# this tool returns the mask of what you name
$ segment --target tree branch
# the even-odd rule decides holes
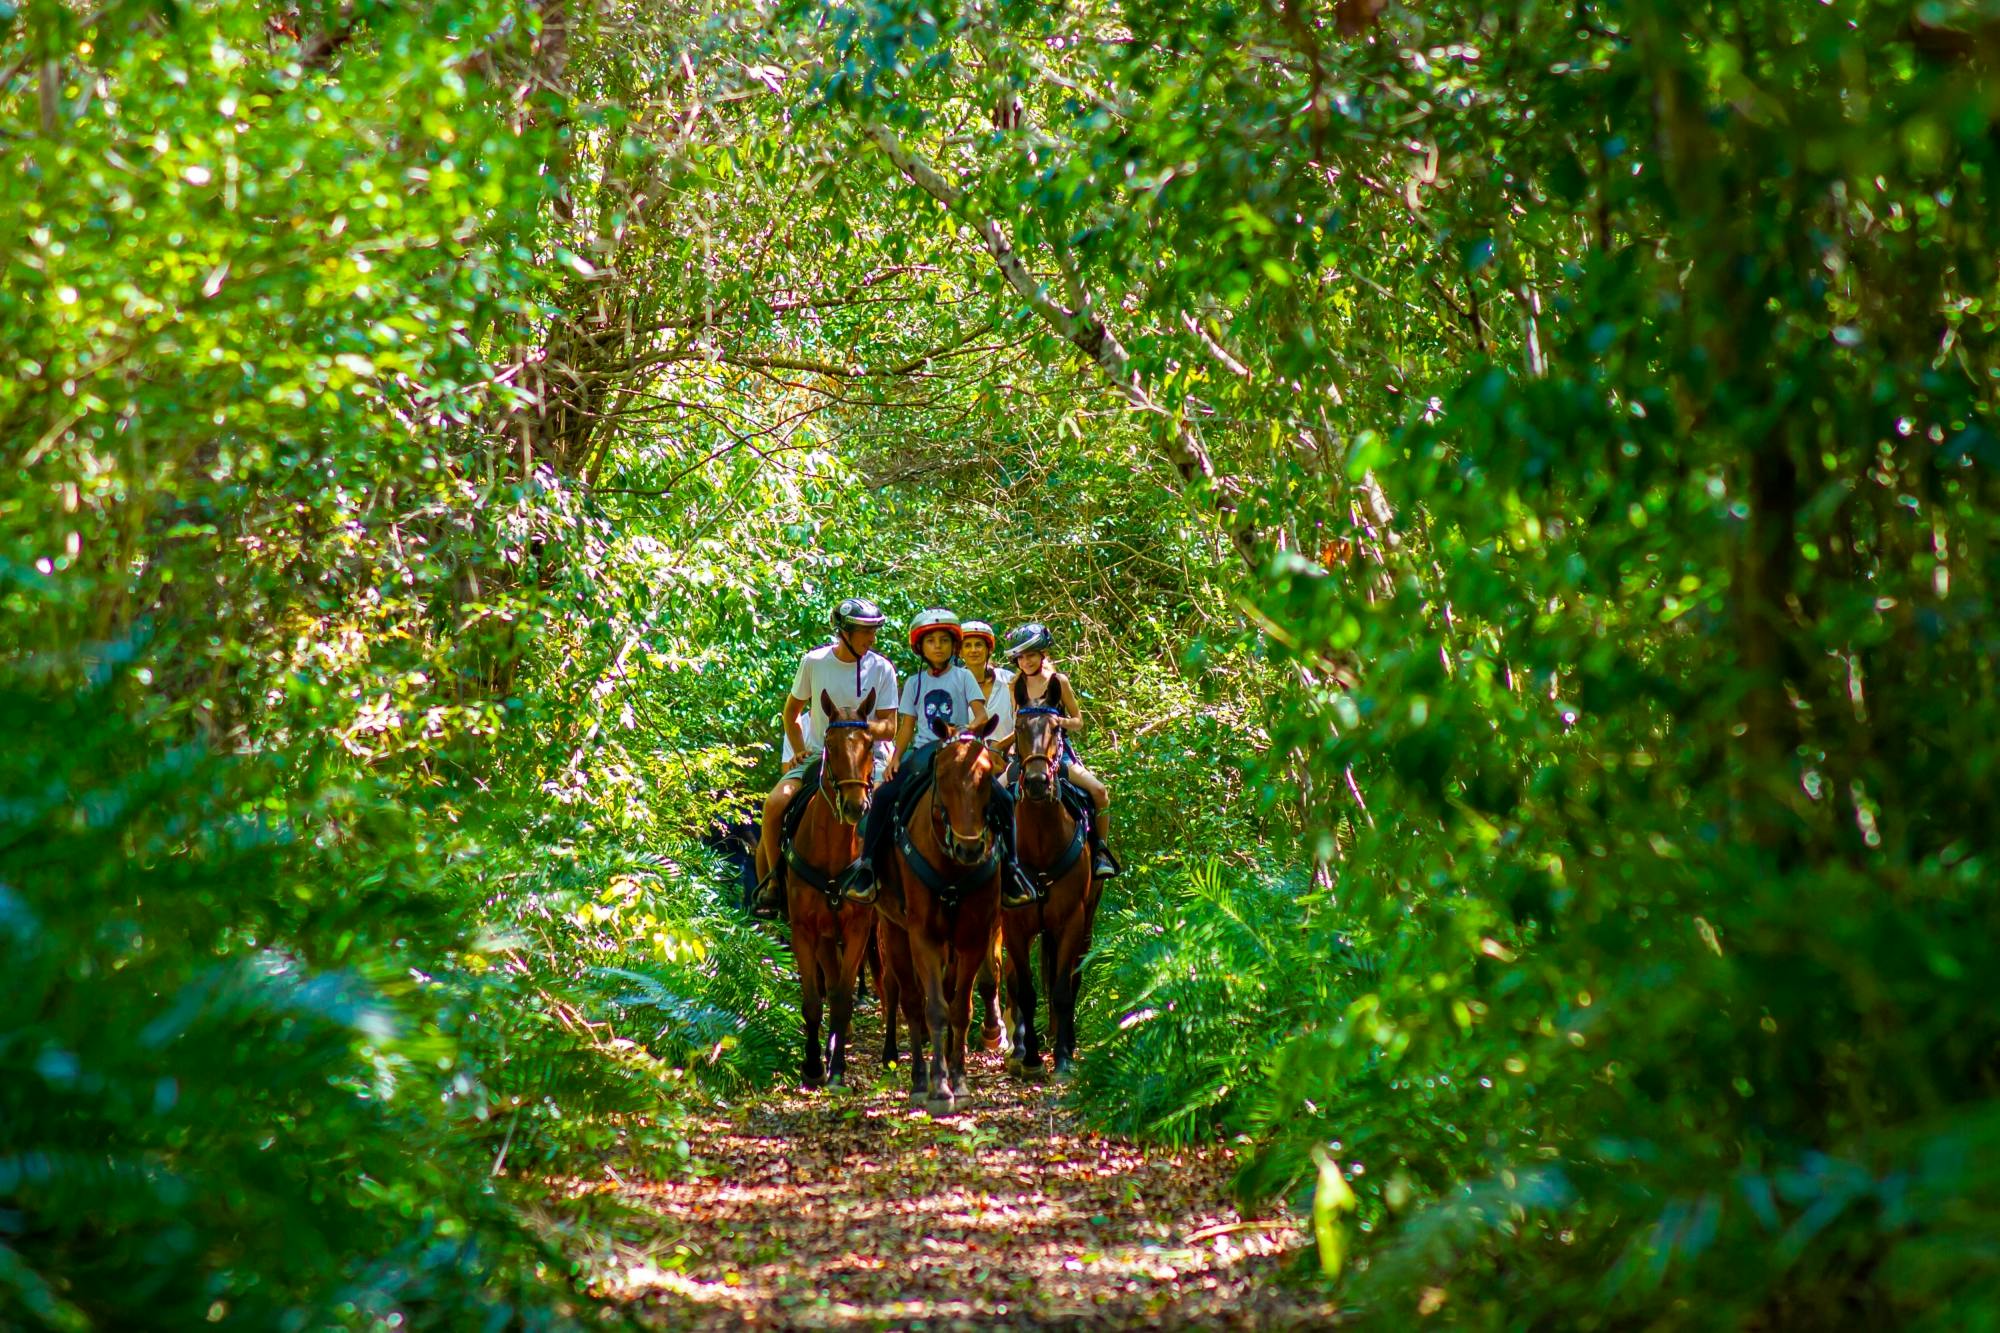
[[[1166,418],[1171,425],[1168,442],[1170,460],[1188,484],[1205,483],[1212,502],[1241,558],[1253,569],[1258,566],[1255,531],[1241,517],[1233,496],[1219,484],[1208,449],[1186,413],[1168,409],[1156,399],[1131,365],[1131,355],[1085,297],[1075,312],[1058,303],[1028,269],[999,221],[970,207],[965,192],[941,175],[931,164],[905,146],[892,129],[874,122],[862,125],[862,135],[878,146],[902,173],[928,195],[975,230],[1004,280],[1039,318],[1092,362],[1134,409]]]

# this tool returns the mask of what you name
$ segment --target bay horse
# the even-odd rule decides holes
[[[1016,859],[1044,895],[1036,904],[1001,911],[1013,1025],[1007,1068],[1021,1077],[1041,1076],[1042,1058],[1036,1026],[1036,994],[1029,945],[1039,941],[1044,982],[1049,994],[1051,1032],[1057,1076],[1070,1074],[1076,1051],[1076,1007],[1083,957],[1088,951],[1102,888],[1092,874],[1085,827],[1064,802],[1060,788],[1063,748],[1059,709],[1029,706],[1019,699],[1015,731],[1020,790],[1015,806]]]
[[[940,742],[932,759],[932,781],[911,809],[908,827],[897,828],[891,880],[899,891],[884,891],[875,904],[887,927],[881,931],[885,1020],[898,1000],[912,1028],[911,1101],[948,1114],[967,1093],[965,1057],[974,982],[996,931],[1002,854],[986,818],[999,765],[986,744],[999,719],[990,717],[978,727],[956,732],[940,718],[931,725]]]
[[[840,875],[860,854],[859,822],[872,796],[873,752],[869,729],[877,694],[872,689],[851,712],[839,709],[824,689],[819,702],[826,716],[826,735],[817,786],[798,798],[808,802],[783,850],[786,857],[786,896],[793,954],[800,978],[805,1047],[800,1082],[807,1088],[844,1085],[856,982],[863,964],[875,913],[870,905],[845,901],[836,886]],[[820,1038],[824,1000],[831,1001],[831,1023],[824,1047]],[[759,880],[768,868],[760,849]]]

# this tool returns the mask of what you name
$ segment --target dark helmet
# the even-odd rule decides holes
[[[874,603],[864,598],[852,597],[842,600],[830,615],[830,627],[838,632],[851,628],[878,627],[885,623],[886,617]]]
[[[997,646],[997,637],[991,625],[981,620],[966,620],[962,627],[962,636],[964,640],[979,638],[984,639],[990,650]]]
[[[911,651],[922,657],[921,642],[925,635],[934,630],[945,630],[951,635],[955,653],[962,642],[962,632],[959,617],[949,609],[933,607],[924,610],[913,619],[909,628],[908,639]]]
[[[1028,622],[1009,632],[1006,642],[1006,653],[1010,660],[1016,659],[1022,654],[1029,651],[1046,651],[1052,646],[1053,638],[1046,626],[1039,622]]]

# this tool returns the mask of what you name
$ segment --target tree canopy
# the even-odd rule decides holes
[[[1078,1114],[1149,1143],[1234,1143],[1242,1203],[1288,1202],[1318,1228],[1305,1274],[1384,1327],[1961,1327],[2000,1306],[1998,1017],[1976,980],[2000,967],[1994,876],[2000,527],[1995,179],[2000,170],[2000,13],[1984,0],[1132,3],[450,0],[32,2],[0,6],[0,449],[0,938],[0,1321],[56,1330],[208,1322],[252,1328],[563,1326],[598,1302],[584,1224],[551,1222],[547,1176],[614,1151],[685,1156],[682,1108],[771,1084],[799,1039],[788,959],[749,921],[705,838],[776,779],[779,699],[840,596],[1052,625],[1094,725],[1083,746],[1116,790],[1126,859],[1091,956]]]

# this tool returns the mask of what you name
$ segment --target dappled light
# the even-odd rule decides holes
[[[1982,986],[2000,967],[2000,218],[2000,10],[1986,0],[1322,0],[912,4],[911,0],[34,1],[0,6],[0,1329],[1161,1328],[1936,1330],[1988,1326],[2000,1308],[2000,1012]]]

